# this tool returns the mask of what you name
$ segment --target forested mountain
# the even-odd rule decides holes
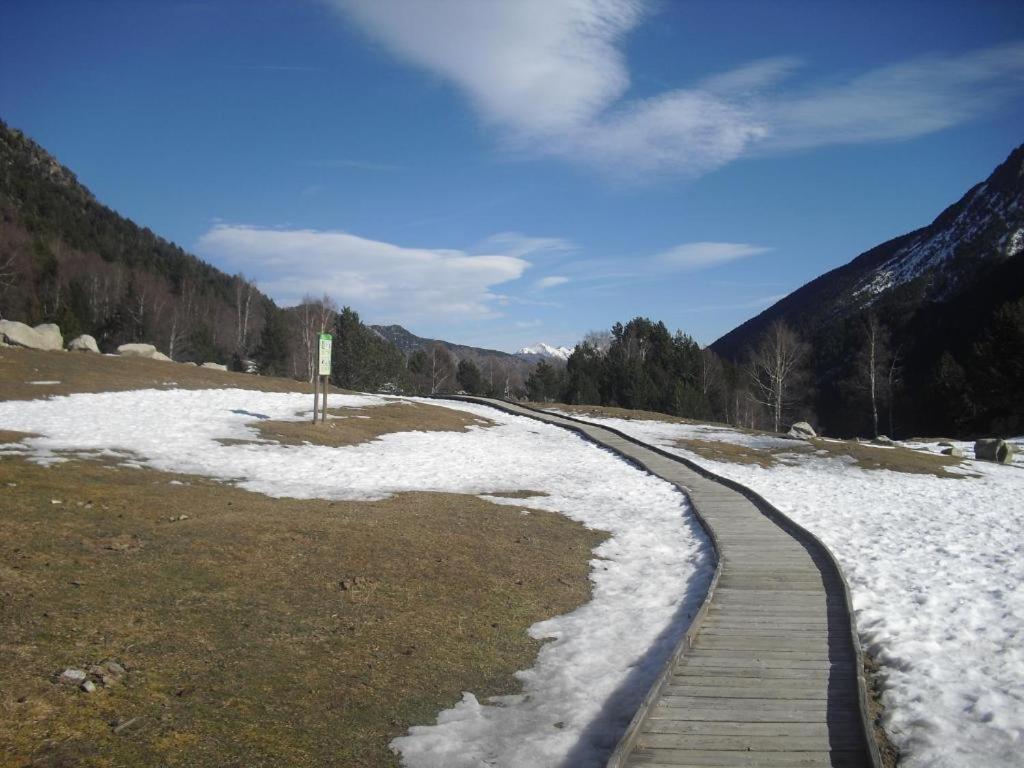
[[[773,323],[784,322],[808,343],[813,390],[807,394],[819,421],[835,434],[867,433],[868,410],[863,407],[864,365],[878,366],[885,412],[881,422],[885,430],[903,434],[1018,432],[1024,430],[1024,399],[1019,395],[1024,384],[1024,164],[1024,145],[1020,146],[985,180],[940,214],[930,225],[879,245],[845,265],[815,279],[713,343],[710,348],[728,360],[744,363],[749,350]],[[872,363],[863,362],[869,345],[873,347]]]
[[[102,349],[109,350],[124,342],[147,341],[177,360],[229,362],[233,358],[245,358],[258,351],[266,318],[279,309],[243,277],[224,273],[98,202],[67,168],[25,135],[0,121],[0,315],[27,323],[56,322],[67,338],[84,332],[95,336]]]
[[[497,379],[508,380],[510,390],[520,390],[537,359],[526,358],[500,351],[457,344],[443,340],[420,337],[412,333],[400,325],[372,325],[368,327],[381,337],[397,347],[408,357],[418,351],[428,351],[438,345],[452,355],[457,363],[464,361],[472,362],[490,381]]]

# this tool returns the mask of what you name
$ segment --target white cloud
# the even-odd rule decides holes
[[[568,283],[570,281],[568,277],[560,276],[549,276],[539,279],[535,285],[538,289],[542,290],[554,287]]]
[[[495,234],[487,238],[473,248],[473,252],[495,252],[520,258],[530,255],[560,253],[568,253],[576,250],[577,246],[570,241],[562,238],[546,237],[533,237],[512,231],[508,231]]]
[[[473,255],[458,250],[413,248],[367,239],[346,232],[263,228],[219,223],[199,239],[197,253],[232,271],[241,270],[257,275],[260,287],[284,305],[297,303],[306,294],[320,295],[327,292],[342,303],[349,303],[373,321],[410,322],[425,319],[460,319],[493,317],[500,298],[491,288],[521,277],[530,264],[521,258],[497,252]]]
[[[835,144],[913,138],[976,118],[1019,96],[1024,84],[1024,44],[1016,43],[960,55],[917,58],[824,84],[796,78],[802,71],[800,61],[787,56],[756,61],[647,99],[628,99],[629,72],[620,47],[624,37],[641,21],[651,4],[645,0],[524,0],[491,3],[472,0],[409,3],[402,0],[328,0],[396,54],[450,82],[466,94],[486,122],[498,128],[506,145],[522,152],[563,156],[620,177],[641,178],[664,174],[699,175],[746,155]]]
[[[527,136],[560,134],[588,121],[626,91],[630,81],[623,57],[616,46],[619,38],[639,21],[643,4],[635,0],[576,0],[567,3],[550,0],[516,0],[512,2],[481,2],[477,0],[449,0],[445,2],[409,2],[405,0],[333,0],[336,5],[397,54],[449,80],[465,91],[487,121],[520,131]]]
[[[712,267],[767,252],[770,248],[748,244],[723,242],[695,242],[678,245],[657,254],[652,259],[655,267],[675,271],[694,271]]]

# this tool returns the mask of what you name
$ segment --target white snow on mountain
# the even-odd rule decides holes
[[[953,220],[937,231],[933,229],[925,230],[906,245],[898,250],[885,262],[865,276],[853,295],[871,299],[899,285],[909,282],[930,271],[950,268],[952,259],[960,252],[962,245],[974,242],[995,230],[1013,230],[1012,222],[1020,219],[1018,199],[988,190],[988,184],[982,184],[973,193]],[[995,247],[983,257],[990,258],[1011,257],[1020,250],[1019,237],[1015,234],[1002,238],[1002,247]]]
[[[569,357],[573,350],[567,347],[555,347],[542,342],[532,346],[527,346],[523,347],[516,352],[517,355],[524,357],[551,358],[566,361]]]

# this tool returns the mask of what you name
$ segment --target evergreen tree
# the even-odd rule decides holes
[[[459,385],[467,394],[474,395],[483,394],[485,387],[479,368],[471,360],[465,359],[459,362],[456,377]]]
[[[561,378],[558,371],[543,358],[537,364],[526,381],[527,395],[532,402],[551,402],[557,397],[561,389]]]
[[[266,313],[264,325],[254,357],[259,367],[260,372],[267,375],[282,376],[287,374],[290,353],[289,340],[289,328],[284,312],[276,308],[270,308]]]
[[[973,363],[970,378],[972,393],[980,409],[977,427],[985,433],[1006,434],[1018,434],[1024,430],[1024,299],[1004,304],[994,313],[988,329],[973,349]]]

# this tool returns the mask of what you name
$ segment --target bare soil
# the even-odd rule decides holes
[[[259,421],[255,425],[262,439],[287,444],[309,443],[336,447],[356,444],[375,439],[385,434],[403,431],[448,432],[463,432],[472,427],[487,427],[495,425],[493,421],[468,413],[434,405],[404,401],[397,401],[385,405],[359,409],[328,409],[328,420],[314,425],[311,421]]]
[[[312,388],[310,384],[289,379],[207,369],[187,364],[118,356],[76,352],[46,352],[13,347],[0,347],[0,400],[20,400],[84,392],[100,392],[134,390],[148,388],[171,389],[218,389],[231,388],[275,392],[308,392],[312,403]],[[59,382],[55,384],[33,384],[33,382],[54,382]],[[331,386],[330,392],[344,392]]]

